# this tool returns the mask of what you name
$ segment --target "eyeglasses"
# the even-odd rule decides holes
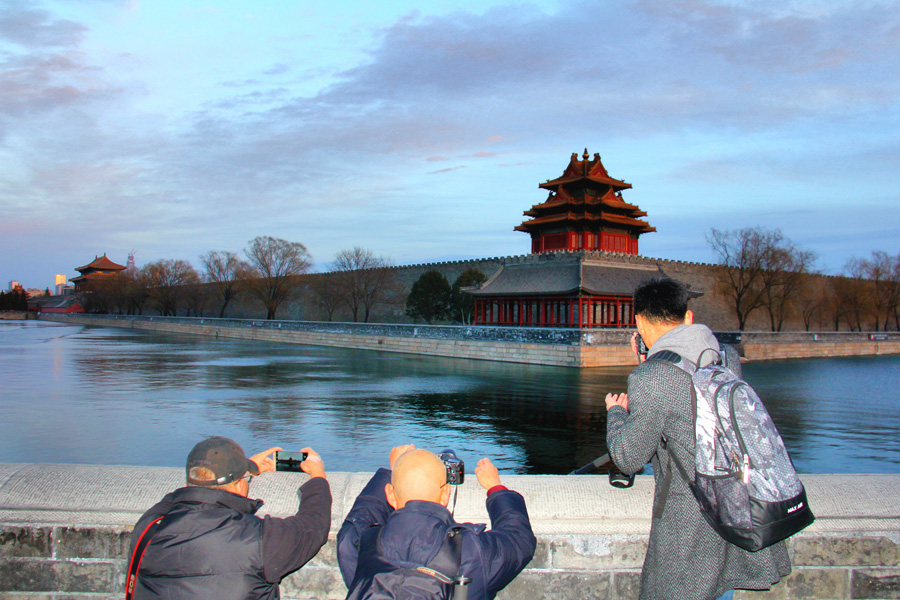
[[[248,473],[246,475],[241,478],[242,479],[246,479],[247,481],[248,487],[251,482],[252,482],[253,476],[252,474]]]

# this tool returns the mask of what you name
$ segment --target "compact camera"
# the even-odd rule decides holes
[[[446,449],[441,452],[439,456],[445,467],[447,476],[446,483],[452,485],[459,485],[464,483],[464,461],[457,457],[456,453],[451,449]]]
[[[308,452],[292,451],[276,451],[275,456],[275,471],[302,472],[301,463],[306,460],[308,456]]]

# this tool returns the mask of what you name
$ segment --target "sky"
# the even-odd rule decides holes
[[[256,236],[267,235],[305,244],[318,270],[325,270],[338,251],[358,245],[399,265],[471,258],[528,254],[530,236],[513,230],[527,209],[548,197],[538,184],[561,175],[573,152],[599,152],[610,175],[634,185],[622,198],[644,210],[657,232],[640,237],[641,255],[698,262],[716,261],[706,239],[710,229],[778,228],[799,247],[817,253],[819,270],[838,274],[849,259],[900,249],[900,2],[652,0],[522,0],[238,1],[0,0],[0,288],[15,279],[27,288],[52,286],[54,273],[68,275],[103,253],[123,265],[133,249],[138,266],[162,259],[185,259],[200,268],[199,255],[214,249],[241,253]]]

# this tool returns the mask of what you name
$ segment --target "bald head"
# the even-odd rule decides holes
[[[433,453],[423,449],[416,449],[405,453],[398,458],[393,466],[391,482],[386,488],[386,493],[389,503],[396,509],[402,508],[409,501],[418,500],[438,503],[446,506],[449,500],[449,486],[446,486],[446,469],[440,458]]]

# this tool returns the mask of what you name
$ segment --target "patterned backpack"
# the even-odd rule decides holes
[[[649,358],[670,362],[690,375],[693,383],[692,392],[693,419],[695,434],[695,478],[691,479],[687,470],[671,451],[671,457],[696,498],[708,523],[726,540],[747,550],[754,551],[767,547],[800,531],[814,521],[804,488],[776,428],[763,404],[753,388],[724,364],[725,350],[720,347],[718,359],[708,366],[700,367],[671,351],[660,351]]]

